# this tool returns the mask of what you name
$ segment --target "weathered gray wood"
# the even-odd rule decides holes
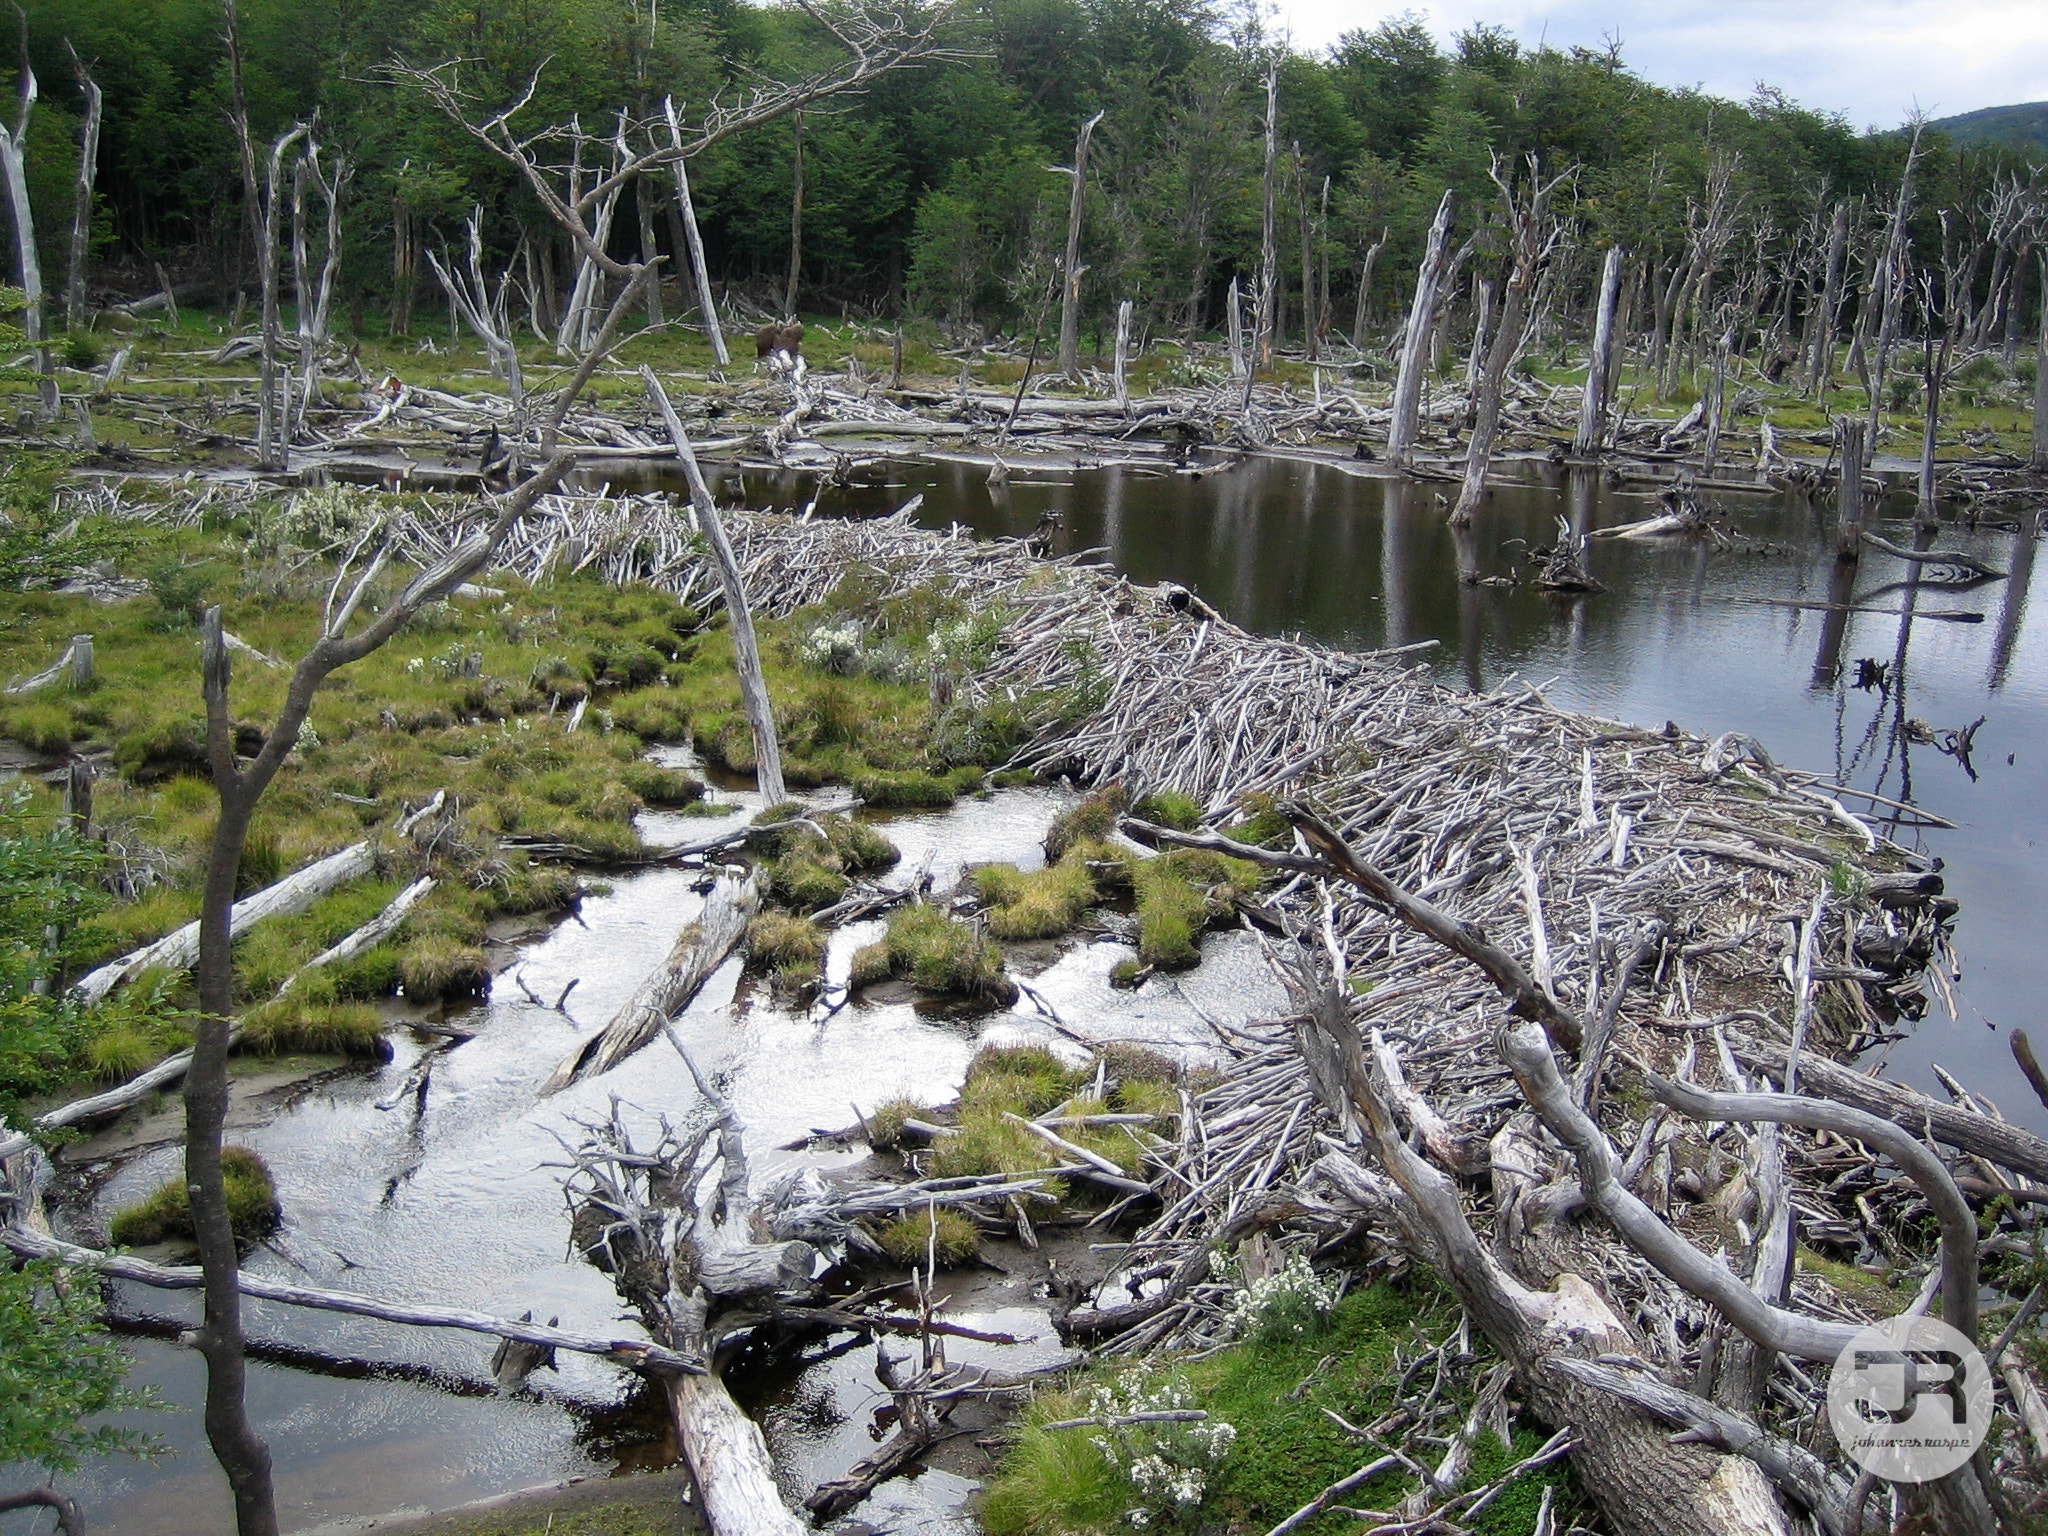
[[[355,1293],[283,1284],[242,1270],[236,1280],[243,1295],[299,1307],[344,1313],[415,1326],[453,1328],[608,1358],[633,1370],[701,1374],[704,1366],[699,1358],[639,1340],[598,1336],[462,1309],[385,1301]],[[50,1260],[161,1289],[199,1289],[203,1273],[197,1266],[164,1266],[126,1256],[84,1248],[14,1226],[0,1229],[0,1244],[21,1258]]]
[[[540,1088],[541,1096],[551,1095],[587,1077],[604,1073],[650,1042],[674,1014],[683,1008],[739,942],[760,898],[755,875],[735,876],[729,873],[720,875],[697,920],[686,926],[666,959],[640,986],[606,1026],[567,1055]]]
[[[375,846],[368,839],[331,854],[235,904],[232,910],[232,933],[239,934],[264,919],[304,912],[332,890],[351,881],[368,877],[375,870]],[[72,992],[85,1002],[97,1002],[147,968],[189,969],[198,959],[200,923],[195,921],[152,943],[95,969],[73,985]]]
[[[1843,417],[1836,421],[1841,454],[1836,537],[1837,559],[1853,562],[1859,558],[1862,541],[1864,514],[1863,478],[1866,466],[1866,424],[1861,418]]]
[[[1573,450],[1579,456],[1597,455],[1605,445],[1607,402],[1612,380],[1616,309],[1620,292],[1623,251],[1618,244],[1606,251],[1586,380]]]
[[[1061,303],[1057,363],[1060,373],[1071,378],[1079,372],[1078,331],[1081,279],[1085,269],[1079,261],[1083,219],[1088,151],[1093,132],[1105,114],[1099,111],[1082,125],[1076,139],[1064,257],[1061,273]]]
[[[1113,364],[1114,389],[1117,404],[1127,415],[1131,407],[1127,375],[1128,351],[1132,313],[1132,301],[1127,299],[1119,302]]]
[[[86,108],[80,135],[80,153],[69,242],[65,298],[66,324],[73,329],[83,329],[88,319],[88,308],[86,255],[90,242],[99,144],[103,112],[103,93],[68,38],[65,45]]]
[[[720,368],[729,366],[731,360],[719,318],[708,271],[700,227],[695,213],[681,131],[672,98],[664,98],[663,106],[675,153],[672,169],[676,183],[677,205],[685,235],[699,307],[705,329]]]
[[[95,667],[93,636],[89,634],[74,635],[55,663],[43,671],[6,688],[5,693],[11,696],[27,695],[62,680],[72,688],[81,689],[89,685],[93,679]]]
[[[1386,460],[1396,468],[1405,466],[1413,447],[1426,368],[1429,339],[1433,331],[1439,286],[1446,266],[1454,192],[1446,188],[1431,226],[1406,324],[1391,410]]]
[[[769,808],[789,799],[782,774],[778,737],[742,575],[713,498],[682,425],[657,376],[643,364],[641,375],[665,422],[690,487],[691,504],[717,566],[734,640],[736,672],[755,740],[757,785]]]
[[[24,330],[35,355],[42,418],[47,421],[57,416],[59,400],[48,342],[44,287],[25,162],[27,142],[38,89],[35,73],[23,63],[16,120],[11,127],[0,123],[0,186],[7,200],[14,233],[20,283],[25,295]]]

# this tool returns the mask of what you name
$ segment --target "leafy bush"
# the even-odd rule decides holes
[[[98,1286],[78,1283],[75,1275],[50,1262],[36,1261],[17,1270],[0,1267],[0,1464],[35,1464],[55,1472],[72,1472],[89,1456],[116,1453],[148,1455],[156,1451],[152,1438],[137,1430],[117,1428],[104,1422],[107,1414],[154,1406],[154,1400],[123,1385],[130,1361],[100,1322],[103,1300]]]

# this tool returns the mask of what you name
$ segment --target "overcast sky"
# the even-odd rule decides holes
[[[1345,32],[1412,8],[1444,38],[1481,20],[1505,27],[1529,44],[1600,47],[1609,35],[1620,38],[1625,62],[1642,77],[1667,86],[1697,86],[1719,96],[1745,98],[1760,80],[1777,86],[1806,106],[1843,113],[1857,128],[1896,125],[1917,106],[1935,118],[1992,106],[2048,99],[2048,0],[1527,0],[1433,0],[1386,4],[1376,0],[1276,0],[1298,46],[1320,48]]]

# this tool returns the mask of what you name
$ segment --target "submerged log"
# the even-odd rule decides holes
[[[640,985],[606,1027],[571,1051],[539,1089],[542,1097],[552,1095],[580,1080],[609,1070],[650,1042],[670,1018],[684,1007],[740,941],[759,901],[758,877],[727,874],[720,875],[697,920],[685,928],[664,963]]]

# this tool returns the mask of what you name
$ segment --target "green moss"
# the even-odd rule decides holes
[[[831,905],[845,894],[849,883],[845,875],[823,863],[817,856],[801,851],[792,851],[773,861],[767,868],[770,891],[775,898],[798,910],[811,911]]]
[[[1109,980],[1112,987],[1123,989],[1135,988],[1149,969],[1137,959],[1125,959],[1116,963],[1111,970]]]
[[[1099,842],[1113,832],[1128,803],[1128,796],[1121,786],[1112,785],[1089,795],[1054,819],[1045,835],[1044,844],[1048,862],[1059,862],[1075,845],[1086,842]]]
[[[269,1236],[280,1224],[281,1214],[271,1174],[259,1155],[247,1147],[229,1146],[222,1149],[223,1175],[231,1223],[239,1243],[246,1246]],[[193,1238],[185,1178],[182,1172],[156,1188],[140,1202],[114,1214],[108,1232],[114,1245],[131,1246],[160,1242],[172,1237]]]
[[[980,1233],[971,1219],[948,1207],[901,1216],[882,1227],[876,1235],[876,1242],[888,1256],[909,1267],[922,1267],[930,1253],[941,1268],[957,1268],[978,1257]]]
[[[615,725],[649,742],[666,743],[682,743],[691,740],[691,723],[688,710],[664,688],[652,688],[623,696],[612,705],[612,717]]]
[[[1050,937],[1070,930],[1099,895],[1082,850],[1077,848],[1056,864],[1028,874],[1012,864],[987,865],[977,870],[974,876],[978,890],[989,909],[987,919],[990,933],[999,939],[1020,940]]]
[[[1040,1046],[984,1046],[970,1062],[960,1099],[963,1112],[983,1107],[1030,1117],[1045,1113],[1065,1101],[1082,1078],[1091,1074],[1070,1069],[1052,1051]]]

